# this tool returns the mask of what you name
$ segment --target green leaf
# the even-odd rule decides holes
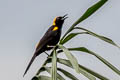
[[[55,49],[53,53],[52,64],[52,69],[51,67],[52,72],[52,76],[51,80],[57,80],[57,56],[56,51]]]
[[[80,80],[75,77],[75,76],[68,72],[63,69],[59,68],[57,68],[59,72],[60,70],[64,75],[73,80]]]
[[[85,76],[85,75],[86,74],[87,74],[86,77],[88,75],[91,76],[89,74],[86,73],[88,73],[90,73],[91,74],[98,78],[102,80],[109,80],[109,79],[91,70],[79,64],[79,68],[84,69],[80,72]],[[58,62],[67,66],[73,68],[72,65],[69,60],[58,58]],[[82,72],[83,71],[87,72],[85,73],[84,75]]]
[[[73,67],[76,71],[77,73],[81,73],[79,71],[79,68],[77,60],[70,52],[68,49],[61,45],[57,45],[60,46],[58,47],[62,49],[67,57],[70,61]]]
[[[36,76],[40,74],[41,72],[45,71],[45,68],[43,67],[41,67],[37,73]]]
[[[119,75],[120,75],[120,71],[110,63],[106,60],[97,54],[91,51],[84,47],[79,47],[77,48],[69,48],[69,50],[76,51],[80,51],[88,53],[93,55],[101,61],[111,69]]]
[[[51,58],[47,58],[47,59],[42,66],[45,66],[46,64],[51,62],[52,61]]]
[[[114,42],[110,39],[106,37],[99,35],[86,29],[81,27],[76,27],[73,29],[78,29],[82,30],[87,31],[87,34],[89,34],[102,40],[115,46],[119,48],[120,50],[120,47]]]
[[[80,51],[88,53],[92,52],[90,51],[84,47],[78,47],[76,48],[67,48],[71,51]]]
[[[94,71],[87,68],[79,64],[79,67],[91,74],[100,79],[101,80],[109,80],[109,79],[101,75],[96,72],[94,72]]]
[[[73,25],[73,26],[77,26],[76,25],[84,20],[90,16],[95,12],[103,5],[104,5],[107,0],[101,0],[89,8],[87,10],[80,18],[81,19],[78,19]]]
[[[57,79],[61,80],[65,80],[58,72],[57,75]],[[51,74],[51,68],[49,67],[45,67],[46,71],[50,74]]]
[[[93,52],[90,53],[95,56],[106,65],[116,73],[119,75],[120,75],[120,71],[114,66],[106,60],[97,54]]]
[[[87,77],[89,80],[96,80],[95,77],[83,69],[79,67],[79,69],[80,73]],[[68,60],[58,58],[58,62],[67,66],[73,68],[73,67],[70,61]]]
[[[61,41],[63,40],[68,33],[72,31],[75,26],[81,22],[86,19],[99,9],[101,6],[105,4],[106,1],[107,3],[107,0],[101,0],[89,8],[87,10],[75,23],[71,26],[62,38]]]
[[[87,32],[80,32],[78,33],[71,33],[67,36],[63,39],[65,40],[60,41],[60,44],[64,44],[79,34],[85,34]]]
[[[51,74],[52,71],[51,71],[51,67],[41,67],[38,72],[43,72],[43,71],[47,71],[48,73]],[[56,73],[57,74],[57,79],[59,79],[59,80],[66,80],[59,73]],[[36,75],[35,78],[36,76],[39,76],[40,73],[37,73],[37,75]],[[49,80],[52,79],[50,78]],[[51,59],[51,58],[50,58]],[[52,61],[52,60],[51,61]],[[34,77],[33,77],[34,78]]]
[[[90,51],[83,47],[78,47],[74,48],[68,48],[68,50],[73,51],[80,51],[90,53]],[[58,50],[57,53],[59,53],[63,52],[63,50]]]
[[[73,68],[73,67],[69,60],[58,58],[57,61],[58,62],[71,68]]]
[[[38,75],[42,72],[46,70],[45,69],[44,66],[48,63],[52,62],[52,59],[51,58],[47,58],[47,59],[43,64],[41,68],[37,71],[36,75]]]
[[[50,77],[42,75],[38,76],[36,76],[31,79],[33,80],[50,80]]]
[[[45,62],[43,63],[42,67],[37,71],[36,75],[39,75],[41,73],[41,68],[44,68],[45,65],[46,65],[47,63],[51,63],[52,62],[52,59],[51,59],[53,55],[54,50],[56,50],[56,49],[53,49],[53,51],[51,52],[50,57],[45,60]],[[50,58],[51,57],[51,58]]]

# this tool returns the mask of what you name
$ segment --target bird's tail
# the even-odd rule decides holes
[[[36,57],[36,53],[35,53],[32,58],[27,67],[23,76],[23,78],[29,69],[31,65],[35,59]]]

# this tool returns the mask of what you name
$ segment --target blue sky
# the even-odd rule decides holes
[[[68,28],[85,12],[87,8],[88,8],[99,0],[59,0],[61,1],[53,0],[4,0],[0,0],[0,76],[0,80],[30,80],[35,74],[46,58],[47,56],[44,54],[42,54],[35,60],[27,74],[24,78],[22,76],[27,66],[27,65],[33,54],[35,49],[35,45],[39,42],[40,38],[44,35],[45,31],[52,25],[53,18],[57,16],[61,16],[67,13],[69,17],[65,22],[63,26],[62,32],[62,36]],[[84,27],[92,31],[110,38],[114,41],[119,45],[120,45],[120,36],[119,38],[120,30],[120,21],[120,13],[119,6],[120,0],[109,0],[107,3],[94,14],[77,26],[79,26]],[[103,57],[110,62],[120,70],[120,50],[117,48],[109,44],[94,37],[86,35],[81,35],[75,38],[65,45],[67,47],[73,47],[83,46],[97,53],[101,56]],[[111,78],[111,80],[119,80],[120,78],[117,74],[112,71],[97,59],[93,56],[83,53],[74,52],[74,54],[78,60],[79,63],[107,77]],[[82,80],[87,80],[84,76],[80,75],[76,75]]]

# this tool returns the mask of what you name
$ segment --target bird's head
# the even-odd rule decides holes
[[[67,15],[67,14],[63,16],[59,16],[54,19],[53,24],[53,25],[60,26],[58,27],[62,26],[63,22],[64,24],[64,20],[68,18]]]

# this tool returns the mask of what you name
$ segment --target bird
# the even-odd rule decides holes
[[[23,75],[23,78],[29,69],[31,65],[37,56],[44,52],[47,53],[45,51],[51,50],[53,47],[54,46],[59,42],[61,36],[62,26],[64,22],[64,20],[68,18],[67,15],[66,13],[64,16],[59,16],[54,18],[52,26],[50,27],[49,28],[44,35],[40,40],[37,46],[36,47],[35,51],[32,58],[31,59]]]

